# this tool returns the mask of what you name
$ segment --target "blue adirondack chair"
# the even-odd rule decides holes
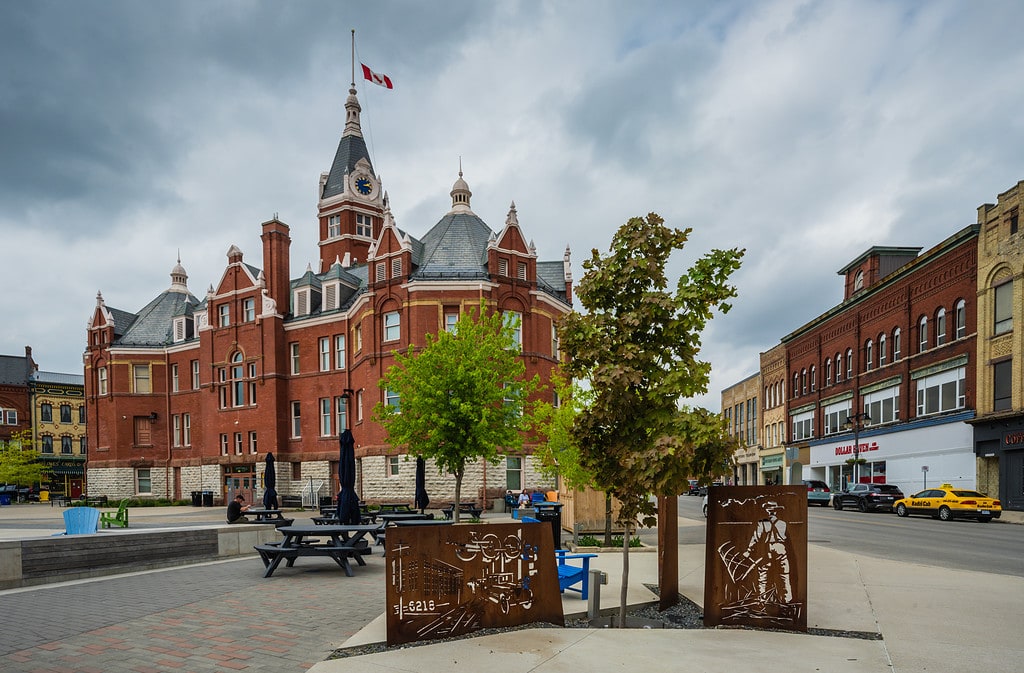
[[[579,593],[582,600],[587,600],[589,595],[589,563],[591,558],[596,558],[597,554],[590,553],[586,554],[571,554],[567,550],[555,549],[560,592],[563,593],[567,590]],[[523,516],[519,520],[529,523],[540,523],[541,521],[533,517]],[[566,560],[579,560],[583,562],[581,566],[567,563]],[[581,586],[576,588],[577,583]]]
[[[64,535],[91,534],[96,533],[99,525],[100,513],[98,509],[90,507],[74,507],[64,510],[63,514],[66,530]]]

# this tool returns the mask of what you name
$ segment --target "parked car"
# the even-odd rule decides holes
[[[832,494],[832,502],[834,510],[841,510],[846,506],[855,507],[862,512],[883,510],[892,512],[896,502],[905,496],[898,487],[892,484],[852,484],[846,490]]]
[[[698,495],[705,496],[708,494],[708,486],[700,486]],[[724,484],[720,481],[714,481],[710,486],[721,486]]]
[[[691,496],[695,496],[700,494],[700,488],[696,479],[689,479],[688,482],[688,490],[687,495]]]
[[[708,496],[706,493],[703,497],[702,506],[702,511],[705,518],[707,518],[708,514]]]
[[[939,488],[927,489],[897,501],[894,506],[898,516],[905,517],[911,514],[925,514],[946,521],[956,518],[973,518],[980,522],[988,522],[1001,516],[1001,502],[977,491],[965,489],[955,489],[949,484],[942,484]]]
[[[19,486],[15,484],[4,484],[0,486],[0,495],[7,495],[11,503],[18,502],[23,502],[28,500],[32,488],[28,487]]]
[[[803,484],[807,487],[807,498],[808,506],[815,505],[826,507],[830,504],[831,496],[831,491],[827,484],[823,481],[817,480],[803,480]]]

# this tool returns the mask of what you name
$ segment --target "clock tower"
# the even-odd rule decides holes
[[[320,175],[318,210],[320,259],[321,271],[328,269],[336,259],[347,261],[349,265],[365,262],[382,224],[384,205],[383,192],[379,177],[375,174],[360,127],[360,107],[353,84],[345,104],[346,114],[345,127],[330,170]]]

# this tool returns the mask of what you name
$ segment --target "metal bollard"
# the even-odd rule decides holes
[[[590,620],[596,619],[600,614],[600,589],[601,585],[609,583],[607,574],[600,570],[592,568],[589,572],[589,590],[587,615]]]

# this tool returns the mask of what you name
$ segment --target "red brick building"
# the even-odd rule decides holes
[[[15,434],[31,430],[32,426],[30,381],[38,369],[32,357],[32,348],[25,346],[25,356],[16,356],[0,355],[0,441],[9,441]]]
[[[85,364],[89,435],[88,492],[180,498],[196,491],[212,491],[218,501],[235,491],[258,498],[266,453],[277,457],[278,491],[284,495],[326,496],[336,492],[339,432],[349,427],[356,438],[362,498],[412,497],[413,471],[371,416],[375,403],[399,403],[377,383],[393,362],[392,351],[425,343],[425,335],[447,328],[462,312],[484,300],[490,308],[521,318],[520,340],[529,377],[538,374],[546,382],[559,357],[554,325],[571,308],[572,290],[568,248],[563,260],[541,261],[519,225],[514,204],[497,232],[471,210],[471,191],[460,173],[451,191],[451,209],[419,238],[397,226],[361,134],[359,104],[353,87],[346,102],[346,124],[331,166],[319,179],[319,265],[294,278],[289,267],[290,227],[276,218],[262,224],[261,268],[254,266],[232,245],[223,274],[200,299],[190,292],[181,262],[171,271],[171,286],[135,314],[110,308],[99,294],[89,325]],[[545,484],[528,461],[512,456],[498,466],[481,464],[468,470],[464,487],[533,487]],[[429,470],[428,491],[434,499],[452,498],[453,482]]]
[[[853,480],[897,484],[908,494],[921,489],[922,485],[946,482],[966,488],[975,488],[975,462],[971,426],[964,422],[974,416],[975,403],[977,260],[978,226],[972,224],[919,256],[920,248],[873,247],[838,272],[844,278],[844,301],[781,339],[786,349],[788,447],[808,463],[790,464],[789,484],[802,479],[823,479],[836,489]],[[849,460],[862,459],[855,467]]]

